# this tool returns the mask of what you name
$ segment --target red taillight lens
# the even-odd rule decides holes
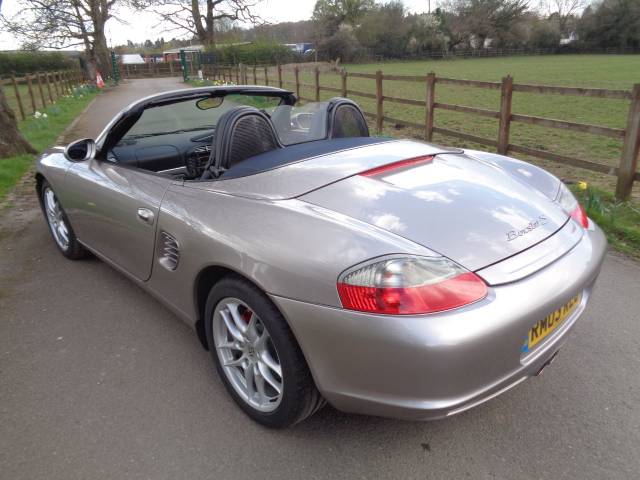
[[[584,229],[588,228],[589,222],[586,212],[581,204],[577,200],[570,190],[562,182],[557,200],[559,204],[568,215],[579,223]]]
[[[478,301],[487,295],[487,286],[479,277],[447,259],[440,257],[395,257],[382,260],[349,270],[338,281],[338,292],[344,308],[359,311],[384,314],[403,315],[432,313],[457,308]]]
[[[585,210],[583,206],[579,202],[574,210],[570,212],[570,216],[585,228],[588,228],[589,223],[587,215]]]

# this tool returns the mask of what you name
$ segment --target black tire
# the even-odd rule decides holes
[[[284,428],[300,422],[322,408],[327,403],[317,390],[304,357],[287,323],[280,312],[270,300],[259,288],[237,275],[229,275],[221,280],[212,287],[207,299],[205,314],[205,322],[206,334],[210,352],[218,373],[230,395],[244,412],[255,421],[269,428]],[[243,400],[234,389],[223,370],[215,346],[213,335],[213,314],[219,302],[229,296],[243,301],[256,313],[266,328],[278,353],[282,371],[283,394],[279,405],[274,411],[266,413],[254,408]]]
[[[56,201],[58,202],[62,220],[64,221],[68,234],[68,243],[65,249],[56,238],[53,232],[53,228],[48,217],[45,195],[45,191],[50,190],[55,195],[55,193],[49,183],[45,180],[43,180],[39,193],[40,204],[50,233],[55,245],[62,254],[69,259],[73,260],[77,260],[85,258],[91,254],[79,243],[71,226],[71,224],[56,195]]]

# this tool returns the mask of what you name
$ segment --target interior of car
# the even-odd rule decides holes
[[[132,126],[106,154],[106,160],[156,173],[192,181],[224,179],[248,175],[314,156],[381,140],[370,137],[364,114],[356,103],[344,98],[334,98],[328,101],[291,105],[287,104],[282,97],[262,95],[250,92],[235,92],[224,96],[192,98],[146,108]]]

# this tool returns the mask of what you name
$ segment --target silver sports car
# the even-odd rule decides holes
[[[432,419],[450,416],[487,401],[542,370],[552,360],[586,306],[603,259],[607,241],[564,184],[548,172],[524,162],[495,154],[443,147],[412,140],[371,137],[361,110],[353,101],[342,98],[299,106],[293,93],[278,88],[237,86],[190,89],[160,94],[140,100],[118,114],[95,141],[87,138],[47,152],[37,160],[37,190],[53,239],[63,255],[74,260],[91,253],[112,265],[164,302],[197,332],[230,395],[251,418],[269,427],[286,427],[311,415],[327,402],[342,411],[410,419]]]

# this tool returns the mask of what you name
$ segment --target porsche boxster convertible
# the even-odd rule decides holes
[[[327,402],[345,412],[423,420],[450,416],[487,401],[544,369],[553,359],[588,302],[604,256],[606,239],[562,181],[536,166],[497,154],[443,147],[418,141],[371,136],[359,105],[345,98],[299,105],[294,93],[273,87],[223,86],[181,90],[148,97],[129,106],[114,118],[96,139],[83,139],[48,151],[37,160],[37,194],[54,241],[61,253],[74,261],[91,253],[116,268],[165,303],[198,333],[231,397],[252,419],[271,427],[286,427],[307,418]]]

